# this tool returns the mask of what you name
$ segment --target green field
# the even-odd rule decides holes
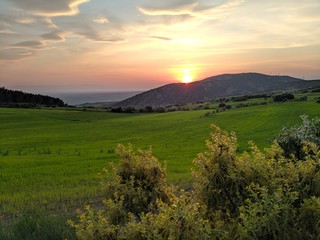
[[[100,198],[98,172],[110,162],[119,160],[113,151],[118,143],[126,144],[131,143],[137,148],[144,148],[152,145],[155,156],[161,161],[167,163],[169,180],[175,183],[186,184],[191,175],[192,161],[199,152],[205,150],[205,140],[209,138],[210,125],[214,123],[224,129],[236,132],[239,140],[239,151],[247,150],[247,141],[254,140],[260,148],[269,146],[273,136],[284,126],[290,126],[300,123],[299,115],[306,114],[312,118],[320,115],[320,104],[313,101],[293,102],[234,109],[214,114],[206,117],[207,110],[164,113],[136,114],[121,114],[98,111],[31,109],[0,109],[0,130],[1,134],[0,143],[0,209],[2,214],[18,213],[30,209],[43,209],[55,212],[72,211],[76,207],[82,206],[87,202]]]

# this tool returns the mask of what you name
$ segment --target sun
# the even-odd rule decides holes
[[[193,77],[190,71],[191,70],[185,70],[184,72],[183,70],[182,82],[185,83],[189,83],[193,81]]]

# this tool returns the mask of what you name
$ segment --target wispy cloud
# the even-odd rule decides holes
[[[159,36],[151,36],[149,38],[161,40],[168,41],[174,40],[171,38]]]
[[[87,29],[82,31],[74,32],[77,34],[85,37],[90,40],[98,42],[115,43],[127,42],[126,41],[126,40],[120,37],[114,36],[110,34],[106,33],[99,32],[93,29],[89,29],[89,28]]]
[[[35,0],[11,0],[16,6],[26,11],[35,15],[52,16],[59,16],[74,15],[78,13],[79,13],[78,5],[79,7],[79,5],[89,1],[90,0],[43,0],[39,1]]]
[[[0,26],[0,34],[14,34],[17,32],[15,32],[9,28]]]
[[[53,41],[58,42],[64,42],[65,40],[64,35],[68,34],[67,33],[67,32],[56,30],[57,31],[53,31],[45,34],[42,34],[41,37],[45,40]]]
[[[24,24],[31,24],[36,22],[37,21],[33,18],[27,17],[23,18],[18,18],[15,20],[17,23]]]
[[[28,58],[35,55],[36,54],[32,51],[30,51],[22,49],[3,49],[1,50],[0,51],[0,59],[3,60],[7,60],[12,61],[24,59]]]
[[[180,4],[167,4],[167,6],[155,7],[148,6],[146,7],[138,7],[138,10],[142,13],[146,15],[153,16],[170,16],[189,15],[193,17],[198,17],[210,19],[219,19],[224,17],[228,15],[232,9],[241,4],[245,0],[226,0],[219,4],[214,3],[208,4],[208,1],[204,1],[198,0],[200,1],[194,1],[180,2]]]
[[[20,42],[12,45],[8,48],[25,48],[36,49],[40,50],[38,49],[43,49],[46,45],[41,41],[22,41],[24,42]]]
[[[102,24],[108,23],[110,21],[105,17],[98,17],[94,19],[93,22],[97,23]]]
[[[138,7],[138,10],[143,13],[143,14],[152,16],[165,15],[180,15],[189,14],[191,15],[194,9],[198,4],[198,3],[194,2],[196,3],[188,3],[186,4],[184,3],[180,5],[176,6],[172,6],[168,8],[164,7],[157,8],[155,7]]]

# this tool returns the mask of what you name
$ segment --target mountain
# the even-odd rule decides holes
[[[25,107],[46,106],[65,106],[64,102],[61,99],[48,96],[46,96],[38,94],[26,93],[21,91],[11,90],[7,89],[3,87],[0,87],[0,106],[9,107]]]
[[[320,80],[304,80],[288,76],[274,76],[256,73],[242,73],[238,74],[226,74],[210,77],[203,80],[186,84],[182,83],[176,83],[170,84],[144,92],[124,100],[113,105],[114,108],[119,107],[128,107],[143,108],[149,106],[164,106],[171,105],[192,103],[200,101],[207,101],[222,97],[263,93],[290,91],[305,89],[312,87],[320,86]]]

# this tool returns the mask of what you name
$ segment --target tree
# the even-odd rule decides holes
[[[282,102],[294,99],[294,95],[290,93],[281,93],[283,94],[275,95],[273,98],[274,102]]]

